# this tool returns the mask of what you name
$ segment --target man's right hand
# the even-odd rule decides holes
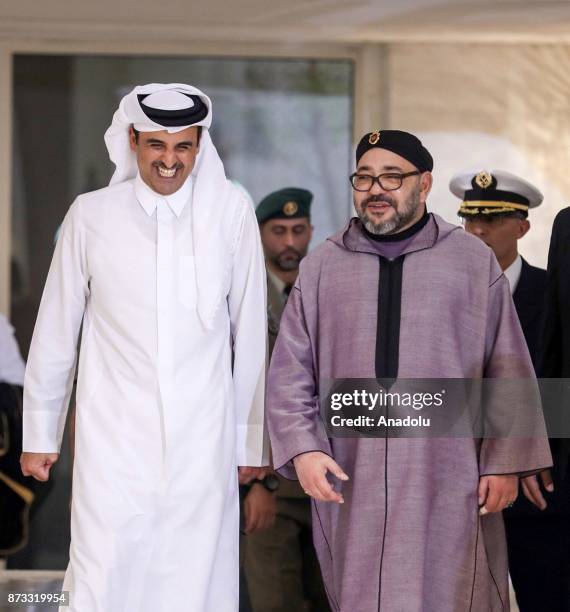
[[[22,471],[24,476],[32,476],[37,480],[44,482],[48,480],[51,467],[52,467],[59,457],[59,453],[37,453],[25,452],[21,454],[20,463]]]
[[[243,507],[245,522],[245,533],[249,534],[264,530],[270,527],[274,524],[277,512],[277,504],[275,492],[271,492],[266,489],[259,483],[254,482],[244,499]]]
[[[319,501],[327,501],[340,503],[344,503],[343,496],[335,491],[325,475],[330,471],[335,476],[343,481],[347,481],[349,478],[335,461],[328,454],[318,451],[301,454],[295,457],[293,461],[300,483],[306,494]]]

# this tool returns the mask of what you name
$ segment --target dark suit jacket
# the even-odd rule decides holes
[[[522,258],[522,266],[521,275],[513,297],[516,309],[535,369],[538,377],[543,375],[542,369],[544,365],[544,329],[546,313],[548,305],[545,299],[547,290],[547,271],[531,266]],[[555,473],[555,494],[545,493],[549,507],[544,512],[537,509],[520,494],[515,505],[511,510],[507,510],[504,515],[507,520],[511,517],[544,517],[568,512],[568,486],[563,484],[560,474]],[[559,449],[560,440],[550,439],[551,449],[555,458],[555,464],[560,462]]]
[[[540,353],[542,337],[544,310],[544,298],[546,289],[547,275],[545,270],[529,265],[522,257],[522,266],[521,273],[513,298],[516,309],[537,376],[540,376],[539,367]]]
[[[544,377],[555,378],[570,378],[570,206],[560,211],[554,221],[548,258],[547,301],[544,340],[544,351],[542,356],[540,368]]]
[[[558,212],[553,224],[548,260],[547,293],[547,300],[544,333],[543,350],[540,361],[541,376],[548,378],[570,378],[570,206]],[[563,480],[568,491],[568,504],[570,508],[570,471],[568,467],[570,459],[570,439],[551,439],[556,475]],[[568,386],[561,381],[558,395],[557,408],[566,420],[570,419],[570,395]]]
[[[546,378],[570,378],[570,207],[560,211],[554,220],[548,255],[548,267],[546,280],[544,324],[537,369],[539,376]],[[570,441],[566,438],[550,438],[550,445],[554,462],[555,488],[558,483],[558,492],[563,495],[564,500],[560,500],[565,512],[570,512],[570,473],[567,468],[570,455]],[[551,414],[556,414],[555,418],[551,420],[548,400],[544,405],[547,424],[570,418],[570,393],[567,385],[553,381],[547,385],[550,390],[548,395],[556,399]],[[552,392],[553,385],[559,385],[559,392]],[[566,410],[569,416],[565,416]]]

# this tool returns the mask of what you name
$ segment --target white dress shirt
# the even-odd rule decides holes
[[[508,268],[504,270],[504,273],[507,278],[509,282],[511,294],[512,296],[516,290],[520,277],[522,269],[522,260],[520,255],[518,255],[514,261]]]

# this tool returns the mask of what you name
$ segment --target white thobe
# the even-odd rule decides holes
[[[24,415],[24,451],[59,452],[67,407],[74,379],[77,337],[83,319],[77,394],[70,560],[63,588],[71,591],[71,611],[85,612],[227,612],[238,610],[238,546],[239,524],[237,465],[266,465],[263,414],[266,337],[265,272],[262,249],[253,208],[242,196],[235,198],[224,219],[235,239],[218,246],[228,252],[227,274],[210,282],[223,285],[224,302],[217,308],[212,329],[205,329],[197,312],[197,293],[192,236],[192,179],[172,196],[159,197],[139,177],[77,198],[66,216],[46,283],[31,346],[25,382]],[[212,241],[219,235],[212,227]]]

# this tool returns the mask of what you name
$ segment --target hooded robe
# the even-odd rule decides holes
[[[552,464],[542,418],[532,439],[414,438],[381,438],[327,437],[319,417],[320,387],[322,381],[349,378],[378,378],[380,374],[406,379],[453,378],[534,378],[533,368],[507,284],[492,252],[483,242],[432,214],[423,227],[405,243],[399,257],[386,256],[387,243],[372,241],[364,235],[360,221],[354,218],[345,229],[322,244],[302,261],[298,278],[285,309],[269,372],[267,410],[274,465],[285,477],[296,478],[292,458],[302,453],[319,450],[332,456],[350,478],[346,483],[335,480],[335,488],[344,496],[344,504],[313,501],[314,540],[332,609],[339,612],[505,612],[509,611],[506,548],[501,513],[478,516],[478,482],[482,475],[524,473]]]

